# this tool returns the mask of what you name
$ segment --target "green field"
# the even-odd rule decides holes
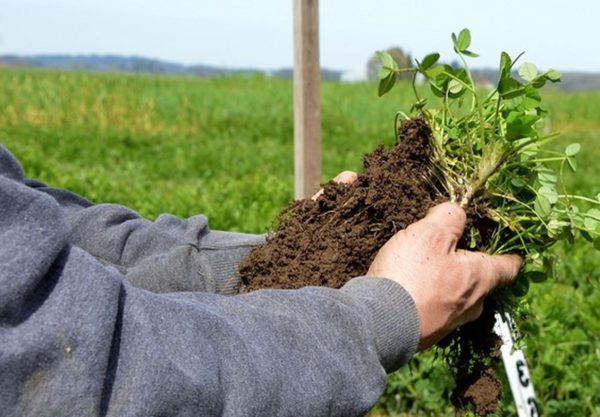
[[[202,212],[208,215],[212,228],[260,233],[266,231],[275,215],[288,203],[292,195],[293,171],[293,130],[292,85],[289,81],[259,77],[242,77],[206,79],[4,69],[0,69],[0,141],[22,161],[27,174],[58,187],[68,188],[98,202],[115,202],[130,206],[151,219],[164,211],[184,217]],[[544,416],[600,416],[600,255],[590,249],[577,245],[557,249],[560,279],[533,286],[528,296],[532,306],[531,315],[518,321],[525,334],[524,343]],[[344,169],[360,170],[361,155],[380,143],[393,144],[393,119],[397,109],[408,111],[412,97],[408,85],[381,99],[376,99],[376,85],[325,83],[322,88],[323,150],[323,182]],[[573,191],[594,196],[600,192],[600,114],[600,93],[567,93],[548,90],[543,96],[550,114],[550,128],[564,133],[553,147],[575,141],[582,143],[578,172],[568,179]],[[430,353],[418,356],[411,372],[407,367],[392,377],[380,406],[381,413],[409,413],[413,415],[454,415],[448,408],[449,376]],[[502,415],[512,415],[510,394],[504,401]]]

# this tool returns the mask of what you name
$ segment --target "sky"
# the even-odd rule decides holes
[[[186,64],[201,64],[239,68],[274,69],[293,66],[292,0],[0,0],[0,54],[11,53],[25,55],[45,53],[138,55]],[[600,72],[600,0],[559,0],[452,0],[320,0],[320,66],[357,73],[364,71],[368,58],[377,50],[397,45],[417,58],[437,50],[447,62],[453,59],[450,34],[468,26],[473,39],[471,49],[482,56],[472,62],[474,67],[496,67],[502,49],[513,55],[526,51],[525,61],[530,61],[543,69]]]

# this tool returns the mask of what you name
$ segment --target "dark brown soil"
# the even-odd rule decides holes
[[[428,209],[444,199],[429,180],[430,129],[421,119],[408,122],[402,126],[400,135],[403,140],[390,150],[380,146],[372,153],[364,157],[364,171],[360,173],[356,182],[349,186],[331,182],[325,185],[323,194],[315,201],[307,199],[294,202],[278,216],[275,232],[271,233],[266,244],[254,250],[241,264],[240,272],[246,290],[265,288],[297,288],[309,285],[315,285],[339,288],[352,277],[364,275],[380,247],[396,232],[425,216]]]
[[[403,123],[398,131],[399,142],[387,150],[383,145],[364,157],[364,169],[354,184],[346,185],[330,182],[324,185],[324,193],[315,201],[307,199],[294,202],[279,215],[265,244],[254,249],[240,265],[243,292],[266,288],[292,289],[310,285],[338,288],[354,277],[364,275],[380,247],[395,233],[422,218],[431,207],[448,199],[438,189],[431,168],[431,130],[422,119],[413,119]],[[492,378],[484,362],[470,360],[474,350],[469,339],[483,336],[477,333],[478,322],[472,325],[474,330],[460,330],[461,337],[451,338],[457,351],[467,360],[468,369],[457,368],[457,387],[453,402],[462,409],[470,404],[484,416],[492,406],[482,404],[497,404],[500,390],[496,377]],[[478,228],[481,235],[485,235],[486,223],[476,217],[477,210],[469,210],[470,222]]]
[[[456,356],[453,361],[455,368],[455,378],[456,386],[452,395],[452,402],[457,410],[472,408],[476,415],[486,415],[498,412],[498,404],[502,394],[502,385],[496,373],[496,367],[500,360],[500,353],[501,339],[493,332],[494,320],[494,307],[487,305],[480,319],[464,326],[456,332],[454,346]]]

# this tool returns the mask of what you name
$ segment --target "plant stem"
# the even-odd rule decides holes
[[[502,163],[504,158],[501,154],[492,159],[489,164],[484,165],[480,167],[479,171],[477,172],[475,180],[469,185],[465,194],[462,199],[460,205],[463,207],[465,207],[470,203],[472,199],[480,189],[482,187],[483,187],[491,175],[494,174],[499,167]]]
[[[574,199],[589,202],[598,205],[600,205],[600,201],[596,200],[586,197],[577,195],[567,194],[562,194],[558,195],[559,198]]]

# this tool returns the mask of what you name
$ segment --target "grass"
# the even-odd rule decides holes
[[[115,202],[129,206],[151,219],[164,211],[184,217],[202,212],[209,216],[212,228],[260,233],[266,231],[275,215],[291,200],[293,179],[293,138],[292,85],[287,81],[258,77],[243,77],[210,79],[59,72],[1,68],[0,73],[0,141],[22,161],[27,174],[56,186],[70,189],[98,202]],[[528,297],[533,306],[531,315],[518,321],[527,334],[524,343],[544,416],[600,416],[600,283],[600,256],[581,245],[557,248],[560,279],[533,286]],[[396,109],[408,110],[413,98],[408,86],[402,86],[389,95],[377,100],[375,85],[325,83],[322,88],[323,150],[323,182],[345,169],[360,170],[361,155],[380,143],[393,144],[393,120]],[[600,117],[596,114],[600,104],[600,93],[568,93],[546,90],[544,100],[551,113],[551,128],[565,133],[553,147],[576,141],[583,145],[577,174],[569,176],[570,187],[579,193],[595,195],[600,191],[600,178],[597,165],[600,155]],[[431,354],[419,355],[411,370],[407,367],[391,378],[377,415],[453,415],[445,405],[449,395],[448,376]],[[511,413],[510,395],[503,403],[503,416]]]

